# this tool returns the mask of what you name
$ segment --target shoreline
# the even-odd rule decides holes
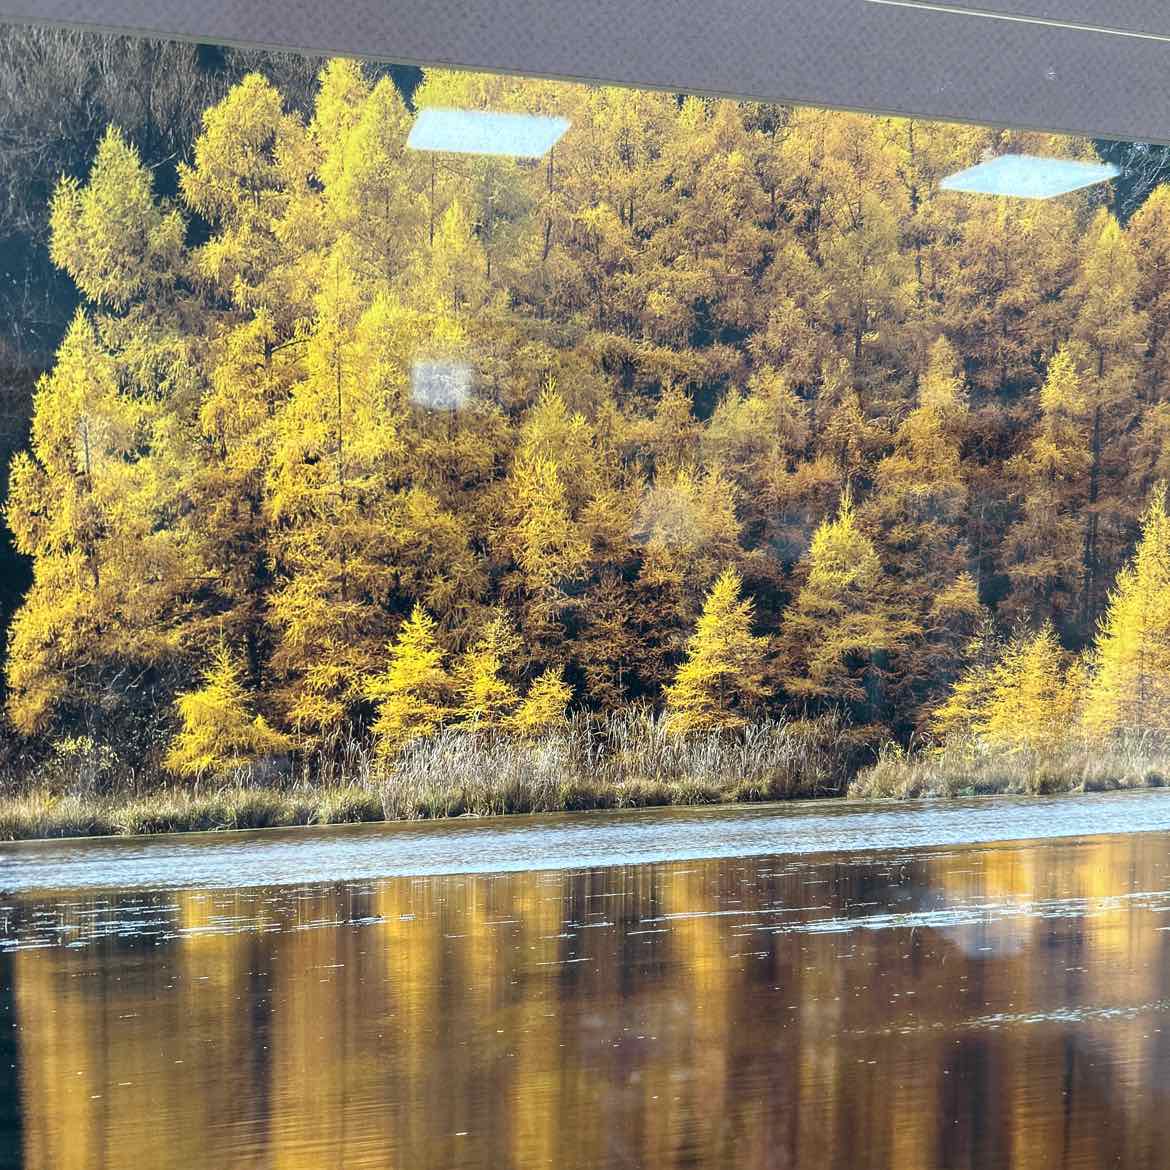
[[[1151,791],[1165,787],[1160,783],[1108,783],[1028,790],[1007,787],[878,794],[860,789],[856,784],[841,792],[737,793],[714,787],[683,792],[667,784],[630,782],[588,793],[572,786],[561,801],[545,801],[533,807],[466,807],[458,800],[448,809],[421,807],[406,815],[387,815],[385,794],[358,784],[285,790],[257,785],[231,785],[200,791],[176,787],[138,796],[102,796],[56,795],[42,790],[0,797],[0,843],[182,836],[272,829],[337,827],[362,824],[417,825],[426,822],[525,818],[551,814],[774,805],[852,805],[868,803],[896,806],[917,802],[945,804],[952,801],[1017,796],[1048,797]]]
[[[417,824],[429,821],[479,820],[494,817],[521,818],[548,814],[810,802],[844,802],[846,794],[810,791],[805,794],[761,793],[741,796],[729,789],[634,781],[586,792],[576,785],[567,785],[562,798],[514,807],[489,801],[471,808],[455,793],[449,808],[430,804],[388,815],[384,793],[359,784],[285,790],[258,785],[231,785],[200,792],[173,786],[148,795],[83,797],[74,794],[57,796],[41,790],[0,798],[0,843],[24,841],[158,836],[302,827],[320,827],[365,824]]]
[[[734,733],[672,734],[664,720],[642,717],[593,725],[583,720],[528,742],[490,730],[475,734],[448,727],[386,762],[354,741],[342,755],[308,757],[283,772],[243,763],[228,772],[180,781],[148,763],[138,771],[114,769],[102,749],[89,744],[85,753],[52,756],[39,771],[0,770],[0,841],[157,835],[338,824],[413,822],[456,818],[806,801],[949,799],[1002,794],[1036,796],[1170,787],[1170,744],[1161,736],[1137,733],[1101,743],[1080,735],[1030,750],[1007,750],[967,736],[910,751],[891,743],[866,749],[834,723],[757,723]]]

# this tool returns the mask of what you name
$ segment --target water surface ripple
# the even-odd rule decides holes
[[[1170,790],[1066,797],[1006,798],[863,804],[829,800],[807,803],[634,810],[223,833],[0,844],[0,893],[62,888],[172,889],[291,884],[411,875],[557,870],[691,859],[865,850],[872,851],[1084,836],[1117,832],[1170,830]]]
[[[0,852],[0,1170],[884,1170],[1167,1170],[1170,1159],[1170,795],[1155,792],[1067,799],[974,801],[896,806],[831,804],[703,809],[11,846]]]

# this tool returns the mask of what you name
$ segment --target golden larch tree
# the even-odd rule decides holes
[[[63,178],[54,193],[50,214],[51,238],[50,253],[55,265],[69,272],[81,292],[95,305],[123,311],[145,295],[155,302],[172,300],[178,277],[184,275],[186,225],[178,210],[155,201],[151,172],[143,165],[138,154],[117,129],[111,126],[100,143],[88,181],[84,185],[72,178]]]
[[[505,725],[520,701],[519,693],[505,675],[505,665],[520,649],[520,641],[505,614],[497,614],[490,619],[456,665],[454,675],[458,699],[458,714],[462,724],[473,729],[494,729]]]
[[[10,628],[7,673],[9,712],[18,731],[43,733],[66,706],[100,707],[110,728],[144,693],[142,675],[165,664],[177,655],[175,622],[192,569],[187,546],[176,525],[194,458],[194,442],[184,424],[196,404],[200,382],[194,339],[184,335],[172,314],[186,272],[183,217],[153,196],[151,173],[116,130],[104,136],[86,181],[62,180],[52,201],[50,253],[88,299],[68,327],[52,368],[37,384],[29,451],[17,454],[10,467],[6,516],[17,550],[33,559],[33,584]]]
[[[906,616],[898,614],[883,586],[882,565],[873,541],[861,528],[850,490],[843,492],[835,518],[824,520],[814,534],[803,567],[803,584],[785,614],[781,632],[781,666],[784,688],[794,699],[856,708],[867,724],[883,718],[887,704],[886,679],[889,657],[904,648],[918,630]]]
[[[1006,752],[1043,750],[1055,746],[1068,735],[1081,699],[1081,674],[1074,659],[1064,650],[1052,625],[1046,622],[1039,630],[1016,635],[995,657],[975,662],[954,687],[951,695],[936,714],[934,728],[945,735],[969,735],[988,748]]]
[[[962,464],[962,443],[970,428],[965,385],[957,353],[945,336],[934,341],[919,379],[917,404],[895,433],[894,450],[876,464],[874,490],[864,509],[868,528],[875,533],[877,550],[882,560],[882,579],[894,608],[921,631],[889,665],[893,683],[887,698],[897,711],[899,730],[924,721],[926,710],[954,681],[961,666],[962,648],[975,631],[983,615],[966,535],[969,492]]]
[[[179,167],[180,190],[187,206],[216,228],[211,237],[193,252],[197,273],[242,310],[269,309],[282,333],[291,333],[295,320],[310,313],[314,284],[297,279],[296,268],[305,257],[297,254],[297,242],[320,244],[319,236],[288,231],[291,221],[307,210],[314,200],[313,175],[316,163],[306,128],[299,117],[284,110],[282,96],[262,74],[249,74],[203,116],[204,129],[193,145],[192,161]]]
[[[1151,402],[1163,402],[1170,391],[1170,184],[1163,183],[1154,190],[1133,216],[1126,231],[1131,240],[1139,275],[1138,304],[1148,317],[1148,350],[1142,363],[1141,375],[1145,399]]]
[[[1084,511],[1088,498],[1087,481],[1090,461],[1090,406],[1074,348],[1063,345],[1051,359],[1039,396],[1040,418],[1029,442],[1007,465],[1017,491],[1019,516],[1006,532],[1000,552],[1001,561],[1012,583],[1012,592],[1001,607],[1005,618],[1031,624],[1049,617],[1062,629],[1072,633],[1079,622],[1083,574]]]
[[[252,700],[243,683],[243,665],[222,641],[213,652],[201,686],[178,697],[176,706],[180,720],[180,729],[171,744],[165,759],[166,767],[175,774],[189,778],[223,774],[252,766],[267,757],[288,752],[292,740],[269,726],[262,715],[254,714]]]
[[[1094,734],[1105,735],[1134,730],[1170,731],[1170,523],[1164,503],[1164,489],[1159,490],[1143,516],[1141,537],[1131,562],[1121,569],[1102,621],[1092,657],[1092,669],[1084,715],[1085,727]]]
[[[742,727],[766,695],[765,670],[767,639],[753,634],[754,603],[751,598],[741,599],[742,577],[732,566],[720,573],[709,593],[694,632],[687,645],[687,655],[672,683],[666,689],[666,709],[672,730],[681,735],[693,730],[726,730]]]
[[[572,697],[572,689],[564,679],[562,668],[549,668],[534,680],[519,707],[509,721],[508,725],[511,730],[522,738],[533,739],[564,724],[568,707]]]
[[[388,661],[384,671],[366,680],[366,695],[377,704],[377,715],[372,729],[378,754],[384,758],[391,758],[410,742],[433,735],[452,714],[453,681],[444,665],[444,654],[438,639],[438,623],[420,606],[416,606],[388,648]]]
[[[1131,241],[1113,216],[1100,210],[1083,240],[1079,275],[1068,296],[1076,311],[1071,338],[1086,353],[1084,382],[1089,408],[1089,460],[1084,525],[1082,597],[1082,634],[1091,635],[1106,582],[1117,566],[1138,510],[1128,483],[1130,437],[1138,410],[1139,362],[1146,344],[1147,317],[1137,309],[1140,276]]]

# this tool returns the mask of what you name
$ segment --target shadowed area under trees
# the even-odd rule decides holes
[[[1009,729],[1080,728],[1099,739],[1130,735],[1166,689],[1167,429],[1164,326],[1170,314],[1170,188],[1160,188],[1122,223],[1101,188],[1044,204],[943,193],[939,180],[993,150],[1095,157],[1092,144],[1033,134],[428,70],[411,103],[562,114],[572,127],[544,161],[429,155],[405,149],[413,115],[392,78],[341,60],[325,66],[314,93],[256,71],[240,77],[173,146],[175,185],[160,182],[135,138],[113,124],[48,199],[49,255],[81,300],[35,397],[29,447],[13,460],[6,517],[34,579],[10,627],[5,668],[13,785],[36,787],[94,757],[99,790],[176,779],[307,776],[386,783],[466,753],[513,752],[527,776],[553,749],[620,758],[637,726],[703,751],[741,746],[762,727],[811,761],[808,774],[748,786],[754,796],[834,789],[879,749],[887,772],[906,744],[936,738],[975,754],[1036,752]],[[470,370],[471,394],[449,400],[427,380],[444,367]],[[723,760],[703,793],[748,795]]]

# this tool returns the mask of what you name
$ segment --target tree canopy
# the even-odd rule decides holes
[[[390,79],[336,60],[323,67],[312,102],[291,101],[265,76],[250,72],[205,111],[170,192],[116,126],[100,137],[87,174],[63,178],[51,202],[51,257],[78,289],[81,305],[36,393],[31,443],[13,462],[7,520],[35,578],[14,619],[7,650],[8,719],[21,735],[56,735],[97,703],[112,721],[152,703],[174,730],[179,761],[220,691],[231,741],[312,747],[342,725],[370,734],[387,754],[449,722],[532,735],[574,707],[599,713],[634,701],[668,708],[677,727],[735,728],[756,715],[838,710],[877,736],[927,730],[957,694],[994,694],[1008,676],[1029,681],[1018,701],[1051,702],[1074,657],[1094,645],[1087,711],[1111,728],[1103,693],[1145,696],[1157,631],[1132,625],[1157,592],[1158,516],[1140,506],[1169,461],[1170,415],[1162,351],[1166,304],[1162,193],[1123,225],[1096,190],[1041,204],[943,192],[940,179],[991,150],[1092,156],[1091,145],[1037,134],[430,70],[413,103],[562,114],[572,127],[540,162],[412,152],[405,144],[414,116]],[[990,624],[1015,647],[993,668],[975,661],[975,635]]]

